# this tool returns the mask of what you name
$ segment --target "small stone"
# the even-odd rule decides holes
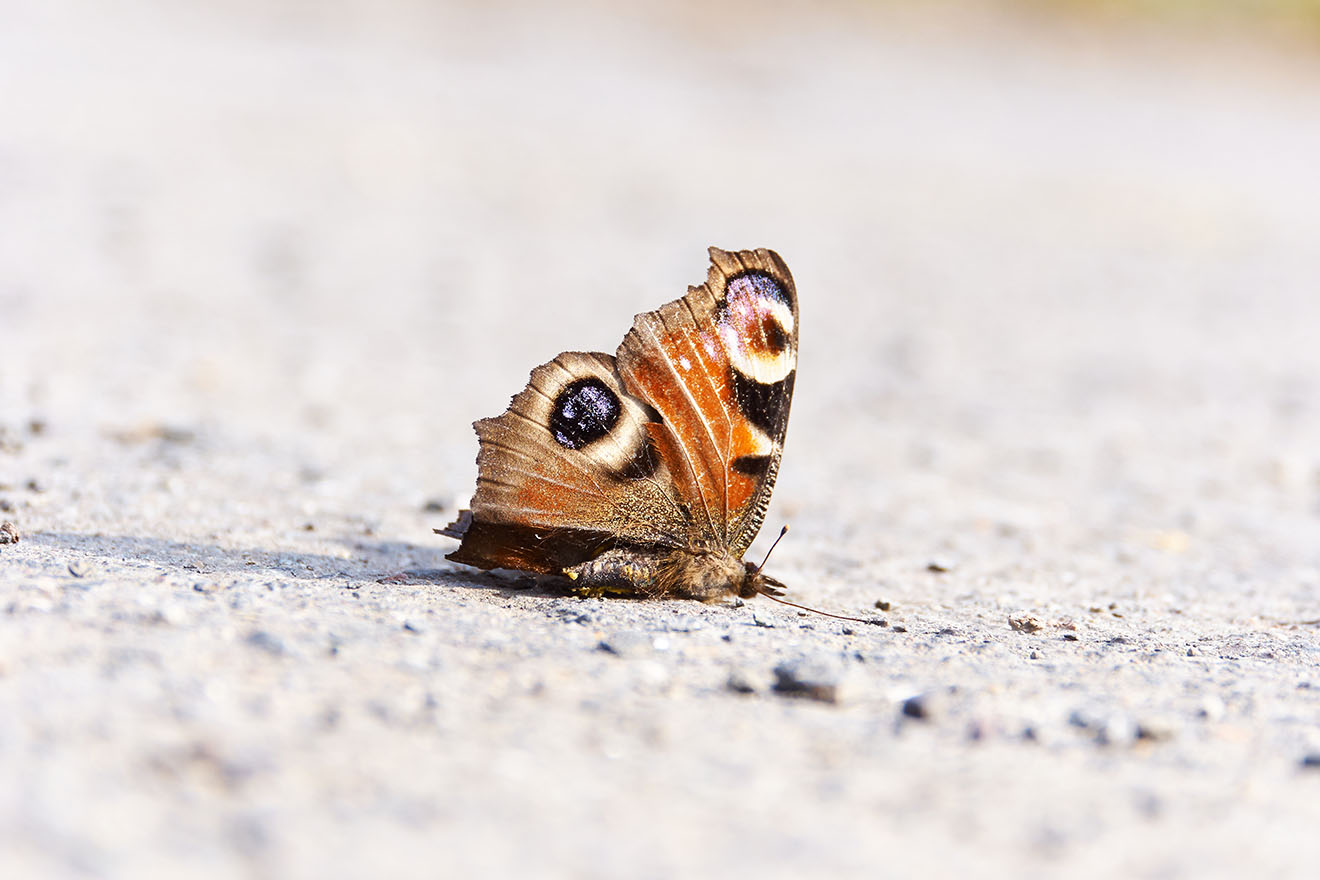
[[[0,498],[0,511],[7,512],[13,512],[15,508],[12,502],[7,498]]]
[[[927,571],[935,573],[946,573],[952,570],[955,565],[949,560],[941,558],[937,558],[928,562],[926,567]]]
[[[771,628],[775,628],[776,624],[773,618],[759,611],[754,609],[752,613],[753,624],[758,627]]]
[[[805,698],[828,703],[838,703],[842,674],[842,670],[837,664],[818,658],[803,658],[779,664],[773,671],[776,680],[772,689],[780,695]]]
[[[83,578],[93,573],[94,569],[91,563],[84,560],[76,560],[68,564],[68,570],[69,574],[76,578]]]
[[[877,599],[874,604],[875,609],[888,612],[892,607],[890,602],[882,599]]]
[[[1079,637],[1074,633],[1065,633],[1062,638],[1064,641],[1075,642],[1079,641]]]
[[[274,656],[279,656],[285,654],[285,646],[281,639],[265,630],[258,630],[251,633],[245,638],[245,642],[249,645],[264,651]]]
[[[26,480],[25,487],[28,491],[36,493],[41,493],[45,491],[44,486],[37,480],[35,478]]]
[[[1303,756],[1300,762],[1300,766],[1305,769],[1312,770],[1320,770],[1320,752],[1312,752]]]
[[[422,507],[423,512],[432,513],[443,513],[447,512],[449,508],[447,503],[440,499],[432,498],[426,500]]]
[[[1012,630],[1028,634],[1037,632],[1041,630],[1043,625],[1039,619],[1032,615],[1021,615],[1017,616],[1009,616],[1008,622]]]
[[[402,625],[402,628],[406,631],[411,633],[418,634],[422,632],[422,628],[410,621],[405,620]]]
[[[904,717],[916,720],[925,721],[931,720],[933,712],[932,701],[929,694],[920,693],[911,696],[904,700],[901,706],[901,713]]]
[[[601,640],[598,644],[599,650],[619,656],[635,656],[650,653],[654,646],[650,634],[639,631],[621,631]]]
[[[726,684],[727,689],[738,694],[752,694],[756,693],[758,689],[756,684],[744,669],[735,669],[730,671]]]
[[[907,631],[906,627],[902,625],[894,625],[891,630],[895,633],[906,633]],[[885,622],[883,622],[879,625],[885,626]]]
[[[1132,720],[1120,713],[1096,714],[1075,709],[1070,715],[1068,720],[1070,725],[1089,731],[1098,745],[1113,746],[1130,745],[1138,736],[1138,727]]]
[[[4,521],[0,526],[0,544],[7,544],[18,543],[20,540],[20,534],[16,526],[11,521]]]
[[[1177,733],[1177,725],[1172,719],[1164,717],[1152,717],[1139,720],[1135,727],[1135,738],[1149,742],[1162,742],[1174,739]]]

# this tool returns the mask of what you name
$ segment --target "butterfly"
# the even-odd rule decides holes
[[[637,316],[615,354],[566,352],[533,370],[527,386],[500,416],[475,422],[479,443],[477,487],[470,508],[439,533],[462,541],[449,560],[484,569],[504,568],[564,576],[580,594],[691,598],[710,602],[727,596],[782,595],[783,584],[741,558],[761,528],[780,464],[797,365],[798,303],[792,276],[780,256],[768,249],[728,252],[711,247],[707,280],[679,299]]]

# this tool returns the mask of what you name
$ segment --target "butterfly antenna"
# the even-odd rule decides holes
[[[763,589],[757,592],[769,599],[782,604],[831,618],[874,625],[882,625],[881,620],[848,616],[826,612],[780,598]],[[779,536],[775,539],[760,565],[756,568],[755,573],[760,574],[774,549],[788,532],[788,526],[786,523],[781,529]]]
[[[761,564],[756,568],[755,573],[758,574],[763,570],[771,554],[778,544],[788,532],[789,528],[787,524],[782,526],[780,533],[767,552]]]
[[[782,599],[762,590],[761,595],[776,602],[789,606],[831,618],[874,625],[884,625],[880,619],[854,617],[831,613]]]

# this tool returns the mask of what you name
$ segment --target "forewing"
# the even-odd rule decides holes
[[[700,541],[742,553],[759,530],[776,476],[785,437],[797,360],[798,312],[794,284],[784,261],[771,250],[727,252],[712,247],[708,280],[678,300],[638,316],[617,352],[617,369],[628,392],[656,410],[661,420],[643,423],[692,521],[692,528]]]

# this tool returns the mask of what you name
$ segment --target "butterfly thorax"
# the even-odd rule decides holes
[[[743,561],[725,549],[678,549],[661,552],[624,548],[614,548],[593,559],[565,569],[563,573],[573,581],[574,591],[584,595],[609,595],[651,598],[690,598],[709,602],[730,596],[749,598],[760,592],[778,593],[779,582],[760,573],[756,567]]]

